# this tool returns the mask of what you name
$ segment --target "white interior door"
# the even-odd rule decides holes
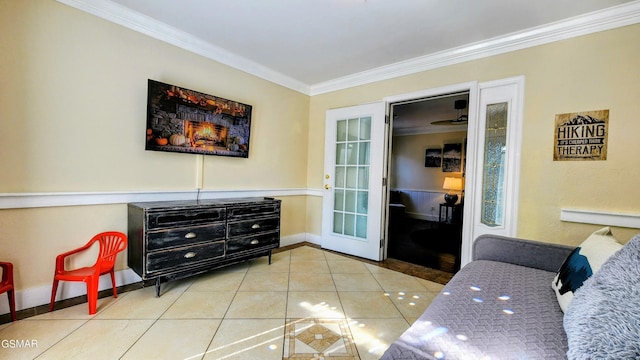
[[[386,190],[386,184],[383,185],[386,128],[385,119],[386,104],[381,102],[357,106],[328,110],[326,114],[323,213],[322,238],[322,247],[348,254],[378,261],[381,260],[381,242],[384,227],[383,194]]]
[[[506,236],[515,236],[517,229],[520,164],[524,81],[523,76],[478,84],[478,118],[474,143],[476,147],[474,173],[468,175],[473,177],[472,188],[466,187],[467,198],[472,195],[472,202],[465,207],[465,219],[472,219],[471,234],[462,238],[474,240],[480,235],[487,233]],[[466,246],[463,242],[462,266],[471,260],[471,246]]]

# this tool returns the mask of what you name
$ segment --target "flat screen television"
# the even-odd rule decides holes
[[[148,86],[146,139],[146,150],[238,157],[247,158],[249,154],[251,120],[252,106],[238,102],[149,79]]]

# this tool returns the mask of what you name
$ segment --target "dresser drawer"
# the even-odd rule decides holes
[[[231,237],[238,236],[255,234],[267,231],[271,231],[279,229],[279,218],[275,217],[273,218],[266,218],[262,219],[233,222],[228,223],[228,236]]]
[[[246,206],[229,207],[227,210],[227,219],[232,220],[241,219],[251,217],[251,218],[256,217],[265,216],[273,214],[279,214],[280,207],[280,203],[270,203],[266,204],[257,204]]]
[[[166,210],[154,212],[149,212],[148,217],[148,230],[167,228],[173,227],[190,226],[209,223],[224,220],[226,216],[226,212],[224,207],[207,207],[203,208]]]
[[[173,229],[169,229],[155,232],[149,232],[147,240],[147,250],[152,251],[175,247],[185,246],[196,243],[208,241],[223,240],[226,235],[226,226],[224,222],[221,223],[207,226],[193,227]]]
[[[197,245],[169,250],[152,253],[147,254],[147,272],[150,273],[171,269],[179,267],[183,267],[217,258],[223,257],[225,253],[225,241],[219,241],[219,242]]]
[[[227,256],[239,252],[251,250],[255,248],[260,248],[271,245],[275,245],[276,248],[279,243],[279,233],[277,232],[268,233],[259,235],[230,239],[227,242]]]

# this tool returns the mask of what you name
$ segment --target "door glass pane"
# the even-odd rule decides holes
[[[356,191],[345,191],[345,203],[344,210],[348,212],[355,212],[356,204]]]
[[[334,215],[333,224],[334,222],[333,231],[336,233],[343,233],[343,213],[341,212],[336,211],[335,210]]]
[[[334,195],[335,207],[334,205],[335,210],[344,210],[344,191],[342,190],[337,190],[335,192],[334,190]]]
[[[359,168],[351,166],[353,167],[348,167],[346,170],[347,174],[346,179],[346,187],[352,189],[357,188],[358,183],[357,180],[358,180],[357,175],[357,169]]]
[[[358,162],[358,143],[354,143],[350,142],[346,144],[347,148],[347,155],[346,164],[349,165],[356,165]]]
[[[346,168],[342,166],[336,166],[335,173],[335,185],[333,185],[337,188],[344,188],[345,186],[345,182]]]
[[[368,165],[370,156],[369,153],[370,143],[367,141],[359,143],[359,149],[358,164],[364,165]]]
[[[355,234],[355,215],[346,213],[345,215],[344,213],[344,234],[347,235],[354,236]]]
[[[486,112],[486,120],[484,146],[484,156],[482,190],[481,217],[481,222],[486,225],[493,227],[503,225],[504,215],[504,202],[505,172],[507,122],[508,116],[508,102],[492,104],[487,105]]]
[[[357,194],[357,201],[356,208],[357,212],[361,214],[365,214],[368,213],[368,192],[364,191],[359,191]]]
[[[336,165],[334,171],[334,223],[333,228],[335,233],[365,239],[367,234],[369,181],[370,165],[371,117],[345,119],[337,121],[336,152]]]
[[[336,164],[338,165],[342,165],[346,164],[346,144],[342,143],[337,143],[336,146]]]
[[[356,236],[362,238],[366,238],[367,234],[367,216],[357,215],[356,220]]]
[[[347,121],[345,120],[339,120],[337,123],[337,133],[336,131],[337,137],[336,135],[337,142],[342,142],[346,141],[347,137]]]
[[[360,119],[360,140],[370,140],[371,138],[371,117],[364,117]]]
[[[359,120],[361,119],[350,119],[348,120],[347,141],[357,141],[359,138]]]
[[[358,167],[358,173],[357,175],[358,179],[357,184],[357,188],[362,189],[367,189],[369,184],[369,167],[365,167],[362,166]]]

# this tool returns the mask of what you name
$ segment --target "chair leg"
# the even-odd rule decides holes
[[[110,273],[112,284],[113,294],[114,298],[117,298],[117,293],[115,277],[114,271],[113,269]]]
[[[98,287],[99,276],[94,276],[90,278],[86,281],[87,287],[87,295],[89,310],[89,314],[92,315],[96,313],[97,309]]]
[[[58,280],[54,278],[54,282],[53,282],[51,299],[50,304],[50,311],[53,311],[54,309],[55,300],[57,291],[58,285],[59,280]]]
[[[13,289],[7,292],[12,321],[16,321],[16,317],[15,298],[15,293]]]

